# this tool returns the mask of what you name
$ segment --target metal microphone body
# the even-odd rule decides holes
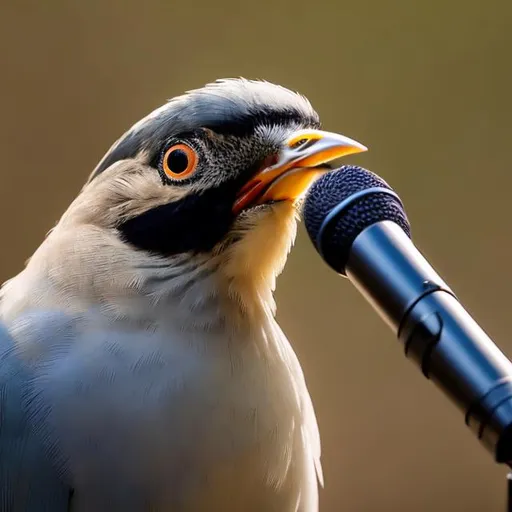
[[[361,232],[353,242],[345,269],[346,275],[391,328],[403,344],[406,355],[417,363],[425,376],[433,381],[465,414],[466,423],[494,455],[496,461],[503,463],[512,461],[512,447],[510,442],[503,442],[511,435],[508,429],[512,428],[512,364],[466,311],[443,280],[439,276],[399,226],[391,221],[383,221],[372,225]]]
[[[410,238],[410,226],[400,199],[384,180],[371,172],[358,167],[346,166],[321,178],[312,187],[304,205],[304,217],[307,230],[316,248],[326,263],[353,283],[395,333],[403,345],[406,356],[416,362],[426,378],[431,379],[463,412],[467,424],[492,453],[496,462],[512,464],[512,363],[499,349],[462,306],[452,291],[417,249]]]

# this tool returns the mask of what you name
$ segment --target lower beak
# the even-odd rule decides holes
[[[235,214],[248,207],[278,201],[295,201],[301,198],[309,188],[321,175],[330,170],[325,164],[341,157],[366,151],[366,147],[351,139],[338,134],[316,130],[299,130],[286,140],[282,149],[277,156],[277,162],[273,165],[264,168],[259,172],[240,190],[233,208]]]

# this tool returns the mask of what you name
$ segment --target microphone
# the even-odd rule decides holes
[[[338,273],[350,280],[391,328],[403,344],[406,356],[417,363],[425,377],[433,381],[465,414],[465,422],[493,455],[496,462],[505,463],[512,467],[512,363],[497,347],[463,307],[455,295],[418,250],[410,239],[410,226],[400,198],[382,178],[362,167],[344,166],[321,177],[310,189],[304,204],[305,225],[312,242],[326,263]]]

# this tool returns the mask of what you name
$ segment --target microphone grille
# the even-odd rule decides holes
[[[392,191],[391,187],[381,178],[372,172],[358,166],[344,166],[337,170],[329,172],[316,181],[307,195],[304,206],[304,218],[307,231],[313,243],[324,259],[336,272],[344,274],[351,247],[355,239],[364,229],[377,222],[388,220],[396,222],[410,238],[410,226],[405,212],[399,200],[388,193],[376,191],[355,199],[331,221],[327,224],[318,241],[318,235],[325,220],[332,210],[342,202],[355,194],[365,190],[378,187]]]

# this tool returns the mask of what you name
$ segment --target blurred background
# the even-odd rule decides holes
[[[366,166],[384,177],[401,195],[411,220],[415,242],[479,322],[508,355],[512,356],[511,234],[510,189],[512,185],[511,143],[512,85],[512,2],[508,0],[410,0],[306,1],[260,0],[252,3],[233,0],[175,2],[160,0],[17,1],[0,0],[0,152],[1,156],[0,227],[3,241],[0,254],[0,277],[2,281],[16,274],[69,204],[103,154],[130,125],[170,97],[220,77],[265,78],[306,94],[319,112],[326,130],[338,131],[367,145],[371,151],[342,161]],[[277,287],[278,317],[301,360],[317,412],[322,437],[325,487],[321,494],[321,511],[505,511],[505,470],[497,465],[464,425],[462,416],[406,358],[391,332],[347,280],[338,277],[321,262],[301,226],[298,241]]]

